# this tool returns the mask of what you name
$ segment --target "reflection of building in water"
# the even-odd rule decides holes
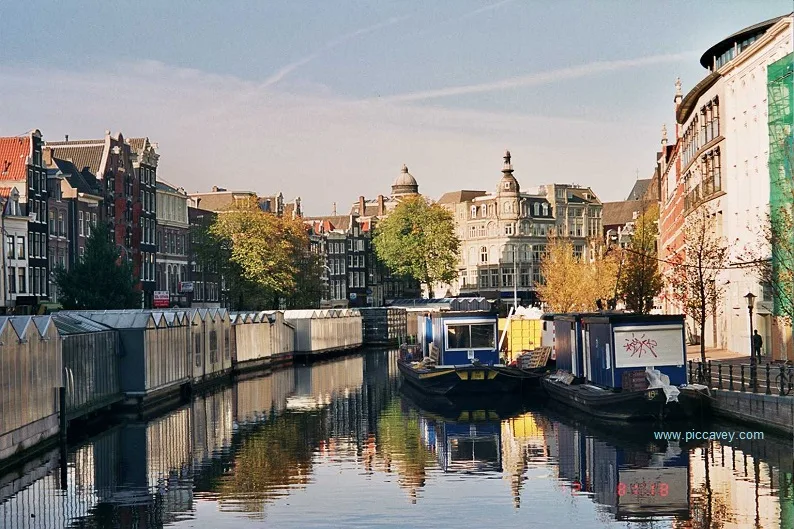
[[[295,383],[293,369],[283,369],[274,372],[269,376],[250,379],[237,382],[232,390],[234,394],[234,419],[240,427],[247,424],[260,423],[274,416],[279,415],[285,410],[288,396],[294,392]]]
[[[791,467],[789,460],[788,472],[783,472],[730,445],[724,446],[715,443],[709,446],[693,450],[690,474],[692,491],[691,514],[695,524],[691,527],[719,527],[726,529],[794,527],[794,514],[792,510]],[[708,452],[708,477],[711,495],[706,486],[706,456]],[[779,488],[785,493],[778,497]],[[785,515],[781,506],[788,511]],[[769,441],[761,441],[764,445]]]
[[[546,433],[550,428],[549,421],[545,418],[532,413],[526,413],[517,417],[501,421],[501,438],[502,458],[504,470],[504,478],[509,479],[515,507],[520,507],[520,494],[526,471],[535,461],[539,461],[541,465],[547,465],[549,452],[546,441]]]
[[[66,486],[64,491],[57,471],[43,477],[0,505],[0,528],[53,529],[67,527],[76,520],[87,518],[102,519],[109,517],[115,527],[150,527],[175,522],[193,507],[192,489],[190,409],[183,408],[148,423],[134,423],[119,427],[99,436],[69,455]],[[45,463],[43,468],[50,469],[52,463]]]
[[[342,395],[361,388],[363,384],[364,363],[362,355],[358,355],[313,365],[295,367],[295,394],[288,399],[287,405],[288,409],[312,409],[329,405],[334,396]]]
[[[562,423],[555,423],[559,477],[571,484],[572,490],[592,493],[594,501],[619,520],[640,520],[661,516],[687,515],[689,511],[689,454],[672,445],[664,453],[650,453],[640,444],[633,448],[627,445],[618,447],[593,437],[589,433]]]
[[[202,466],[218,456],[221,451],[228,448],[232,444],[233,424],[233,389],[227,387],[208,394],[198,395],[194,398],[191,408],[191,418],[193,453],[193,465]]]

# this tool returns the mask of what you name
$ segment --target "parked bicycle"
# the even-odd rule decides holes
[[[790,364],[786,364],[781,372],[776,377],[776,384],[781,395],[789,395],[794,387],[794,367]]]

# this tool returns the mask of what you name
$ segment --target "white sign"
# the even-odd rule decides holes
[[[615,368],[662,366],[672,365],[676,366],[685,365],[685,348],[683,340],[683,330],[680,324],[671,325],[614,327],[615,363]]]
[[[183,281],[178,284],[180,285],[179,286],[180,292],[185,293],[192,293],[194,290],[194,283],[191,281]]]

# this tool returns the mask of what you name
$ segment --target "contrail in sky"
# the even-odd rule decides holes
[[[575,66],[503,79],[498,81],[415,92],[376,98],[380,102],[407,102],[469,94],[483,93],[522,87],[542,85],[560,81],[574,79],[602,73],[662,63],[673,62],[689,58],[695,51],[671,54],[657,55],[639,58],[607,61],[598,61]]]
[[[262,88],[268,88],[278,83],[295,70],[315,59],[324,53],[354,38],[398,23],[408,18],[406,15],[402,17],[393,17],[384,22],[356,30],[341,36],[328,42],[317,51],[301,58],[283,67],[267,78],[262,84]]]

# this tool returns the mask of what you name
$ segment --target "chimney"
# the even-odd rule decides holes
[[[52,149],[49,147],[44,147],[42,150],[43,161],[45,166],[50,167],[53,163],[53,156]]]
[[[378,216],[384,216],[385,214],[385,208],[384,199],[383,195],[378,195]]]
[[[65,136],[65,141],[68,142],[69,140],[69,136],[67,133]]]
[[[213,186],[212,188],[212,192],[218,192],[219,190],[218,186]]]
[[[337,215],[337,209],[336,202],[333,202],[332,205],[332,215],[335,216]]]
[[[359,216],[365,216],[365,197],[360,195],[359,200]]]

